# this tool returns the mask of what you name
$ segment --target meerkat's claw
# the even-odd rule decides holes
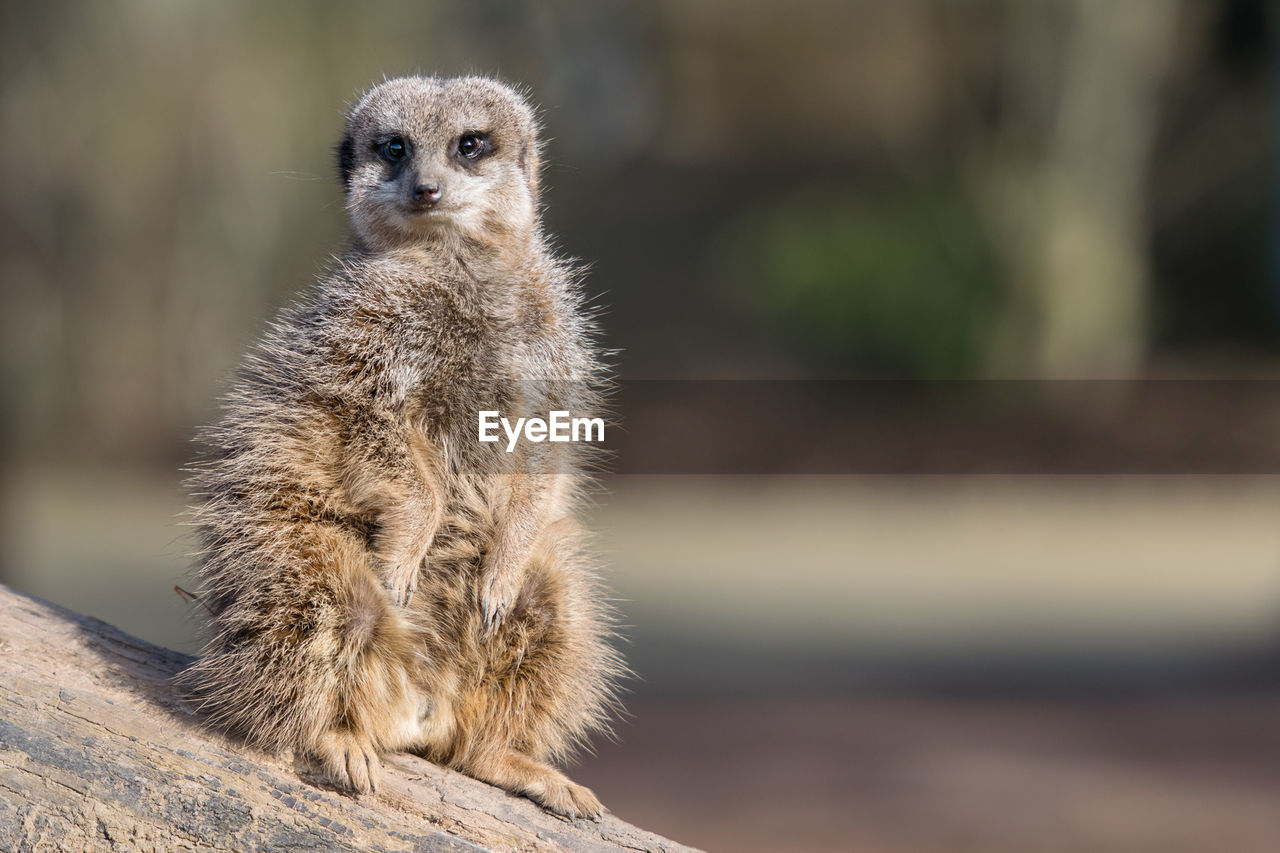
[[[391,589],[393,603],[399,607],[407,607],[412,601],[413,597],[416,592],[416,582],[410,582],[409,584],[403,585],[397,585]]]
[[[591,790],[567,780],[548,784],[545,791],[530,797],[544,807],[571,820],[582,818],[595,821],[601,818],[604,808]]]
[[[496,573],[491,575],[485,584],[481,598],[482,629],[487,636],[492,636],[510,613],[519,591],[517,584],[502,574]]]
[[[344,731],[334,730],[325,735],[317,746],[316,751],[324,775],[338,787],[358,794],[376,793],[380,777],[380,761],[369,739]]]
[[[418,587],[419,572],[416,567],[411,571],[396,571],[387,583],[392,603],[399,607],[405,607],[409,606]]]
[[[491,602],[486,598],[482,611],[482,630],[486,636],[492,636],[501,624],[506,614],[504,609],[499,605]]]

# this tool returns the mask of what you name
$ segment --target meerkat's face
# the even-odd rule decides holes
[[[511,87],[485,78],[432,78],[409,77],[390,80],[370,90],[351,111],[339,152],[339,166],[356,232],[369,247],[381,250],[456,236],[479,243],[506,241],[512,236],[532,233],[536,220],[538,154],[534,111]]]

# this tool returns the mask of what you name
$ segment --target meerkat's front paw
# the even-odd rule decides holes
[[[409,567],[395,567],[390,572],[387,581],[387,586],[393,604],[399,607],[407,607],[411,602],[418,586],[421,568],[416,564]],[[421,567],[426,567],[424,561]]]
[[[513,608],[519,592],[520,578],[518,574],[502,572],[491,572],[481,586],[481,607],[482,629],[486,635],[492,635],[502,623]]]
[[[372,744],[369,739],[344,730],[335,729],[325,734],[316,746],[315,751],[325,778],[339,788],[360,794],[372,792],[376,793],[380,776],[380,761]]]

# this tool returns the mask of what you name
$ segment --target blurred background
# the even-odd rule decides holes
[[[864,407],[856,436],[830,421],[820,431],[889,464],[789,467],[766,451],[715,464],[737,438],[713,434],[706,466],[644,463],[642,440],[622,450],[594,511],[635,670],[625,720],[571,771],[624,819],[708,850],[1042,851],[1280,850],[1280,383],[1280,10],[1266,0],[736,0],[570,3],[198,3],[192,0],[110,2],[0,3],[0,581],[105,619],[156,643],[196,651],[186,606],[172,591],[190,564],[180,470],[238,359],[273,312],[313,278],[344,240],[345,218],[332,155],[347,105],[383,74],[487,72],[527,85],[544,110],[547,223],[563,251],[591,263],[588,283],[623,382],[857,380],[911,389],[912,406]],[[1004,419],[983,389],[1022,387],[1036,416]],[[1074,466],[1066,446],[1122,449]],[[1155,408],[1134,403],[1152,386],[1175,388]],[[962,438],[963,465],[928,462]]]

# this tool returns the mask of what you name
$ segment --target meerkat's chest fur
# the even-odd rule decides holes
[[[554,292],[566,283],[556,280],[559,270],[534,258],[511,269],[475,269],[459,259],[400,255],[364,257],[350,263],[323,289],[337,310],[318,333],[327,340],[337,362],[357,365],[349,387],[337,389],[356,400],[381,396],[380,404],[403,407],[406,427],[459,447],[476,448],[476,417],[479,410],[494,409],[521,415],[550,406],[565,382],[579,381],[580,364],[588,358],[582,344],[573,334]]]

